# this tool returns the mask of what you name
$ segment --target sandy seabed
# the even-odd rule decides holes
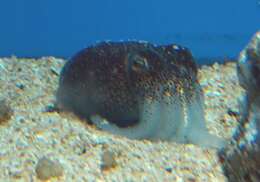
[[[47,180],[52,181],[148,181],[176,181],[180,182],[211,181],[227,181],[217,154],[217,150],[211,149],[204,149],[191,144],[185,145],[172,142],[156,142],[132,140],[97,130],[94,126],[89,125],[71,113],[48,112],[55,101],[55,93],[57,89],[60,71],[66,60],[50,57],[46,57],[38,59],[24,59],[13,57],[9,58],[0,58],[0,100],[5,99],[12,111],[11,117],[0,124],[0,181],[45,181],[37,168],[42,158],[46,158],[59,166],[61,171]],[[229,140],[238,124],[237,120],[238,106],[238,99],[242,97],[243,89],[239,86],[236,71],[236,66],[234,62],[222,64],[215,63],[211,66],[202,66],[199,72],[199,79],[205,95],[205,112],[208,130],[212,133]]]

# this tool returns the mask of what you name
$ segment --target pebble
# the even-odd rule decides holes
[[[25,85],[21,83],[16,83],[16,87],[22,90],[26,89],[25,88]]]
[[[50,69],[53,74],[57,76],[61,75],[60,74],[59,72],[61,71],[57,70],[57,68],[53,67],[50,68]]]
[[[105,149],[102,155],[102,161],[101,168],[102,170],[106,170],[112,168],[116,166],[115,153],[107,149]]]
[[[11,117],[13,113],[13,112],[11,108],[8,104],[5,99],[1,100],[0,101],[0,124],[2,124],[8,121]]]
[[[63,175],[63,168],[60,163],[52,161],[49,159],[45,157],[44,157],[40,159],[37,164],[36,169],[37,178],[41,180],[47,180],[54,177],[59,177]]]

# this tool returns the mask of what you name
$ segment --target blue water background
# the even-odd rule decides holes
[[[0,56],[8,56],[15,55],[19,57],[30,57],[53,56],[68,58],[82,48],[102,40],[111,40],[115,41],[133,39],[144,40],[159,44],[177,43],[189,47],[197,59],[210,61],[217,57],[221,58],[232,57],[236,57],[241,49],[244,47],[254,32],[260,29],[260,3],[256,0],[195,0],[197,1],[188,0],[91,0],[1,0],[0,5]]]

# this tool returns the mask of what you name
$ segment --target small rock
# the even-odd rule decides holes
[[[116,166],[115,153],[107,149],[105,149],[102,155],[102,160],[101,158],[102,162],[101,167],[102,170],[106,170],[112,168]]]
[[[48,104],[44,109],[44,112],[58,112],[59,110],[55,104],[53,103]]]
[[[13,111],[10,106],[5,99],[1,100],[0,101],[0,124],[2,124],[8,121],[11,117],[13,113]]]
[[[58,70],[56,70],[58,69],[54,67],[50,67],[52,68],[50,69],[53,74],[57,76],[61,75],[60,74]]]
[[[240,114],[239,113],[229,108],[228,107],[228,112],[227,110],[228,115],[236,117]]]
[[[172,172],[172,168],[170,167],[166,167],[165,170],[170,173]]]
[[[37,164],[36,169],[37,178],[41,180],[47,180],[54,177],[59,177],[63,175],[63,168],[60,163],[51,161],[51,160],[45,157],[44,157],[40,159]]]
[[[25,88],[25,85],[21,83],[16,83],[16,87],[22,90],[26,89]]]

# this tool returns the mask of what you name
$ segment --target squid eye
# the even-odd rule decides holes
[[[129,55],[128,58],[129,65],[129,69],[133,71],[138,72],[148,71],[149,69],[149,67],[147,59],[144,57],[142,57],[138,55]]]
[[[147,69],[148,67],[147,59],[146,58],[136,57],[136,58],[133,62],[132,67],[136,69]]]

